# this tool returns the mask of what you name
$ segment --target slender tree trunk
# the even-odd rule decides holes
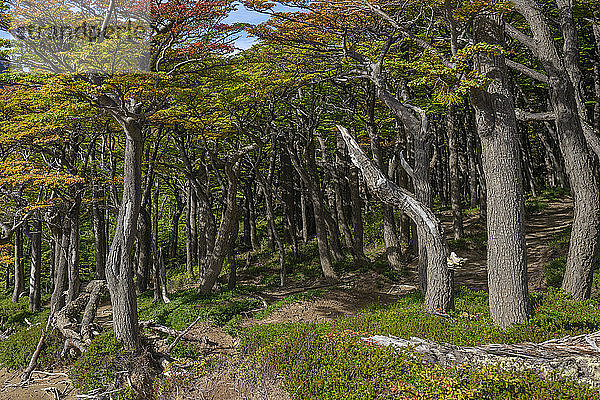
[[[387,204],[382,204],[383,224],[384,230],[383,234],[386,251],[386,258],[391,269],[398,270],[402,270],[402,254],[401,243],[398,235],[393,207]],[[375,93],[372,91],[369,95],[367,108],[368,118],[366,127],[370,140],[371,149],[375,163],[379,170],[385,174],[386,170],[379,138],[375,122]]]
[[[386,204],[392,204],[402,209],[417,224],[422,227],[423,231],[428,235],[426,240],[429,268],[427,288],[424,307],[427,312],[445,312],[454,308],[453,289],[453,273],[448,267],[447,256],[449,254],[442,225],[431,210],[418,201],[409,193],[392,182],[370,162],[359,146],[345,128],[338,126],[346,143],[353,162],[360,170],[369,188]]]
[[[256,171],[256,176],[264,194],[268,224],[273,233],[275,243],[279,252],[280,276],[280,286],[283,287],[286,282],[285,248],[276,227],[274,210],[273,205],[273,195],[271,187],[266,181],[259,170]]]
[[[41,288],[42,246],[42,222],[39,212],[35,212],[31,220],[30,236],[31,250],[31,260],[29,292],[29,312],[38,312],[41,308]]]
[[[490,313],[496,325],[502,328],[507,328],[514,324],[526,323],[530,310],[527,281],[527,269],[523,219],[524,209],[516,121],[513,97],[508,88],[509,81],[503,56],[480,53],[475,60],[478,72],[492,79],[486,90],[474,89],[470,95],[476,114],[476,123],[482,147],[482,158],[487,188],[488,276]],[[487,14],[476,17],[474,23],[475,40],[479,43],[502,44],[504,37],[502,20],[498,15]]]
[[[354,255],[355,253],[359,264],[367,265],[369,261],[364,252],[364,227],[362,214],[364,205],[360,193],[358,173],[358,169],[351,165],[349,176],[350,200],[352,208],[351,213],[353,233],[352,238],[353,236]]]
[[[301,210],[302,228],[302,240],[305,245],[309,242],[308,223],[308,216],[306,195],[304,187],[303,188],[300,195]]]
[[[171,265],[175,265],[177,261],[177,251],[179,239],[179,222],[184,209],[184,205],[181,200],[179,195],[176,195],[176,202],[171,219],[171,232],[169,238],[168,256],[168,260]]]
[[[305,147],[306,159],[306,163],[313,163],[305,168],[301,165],[298,157],[293,153],[294,149],[290,149],[291,160],[294,167],[300,176],[309,194],[312,203],[315,225],[317,244],[321,266],[325,279],[337,279],[337,275],[334,270],[331,258],[330,244],[327,237],[328,231],[325,214],[325,208],[323,202],[323,197],[321,192],[320,181],[314,163],[314,145],[311,138]],[[308,233],[308,223],[306,223],[306,230]]]
[[[151,245],[151,216],[145,206],[140,207],[140,213],[137,224],[138,224],[137,228],[137,248],[138,252],[136,274],[136,289],[138,294],[145,292],[148,288],[149,274],[152,264],[152,259],[153,257]]]
[[[14,287],[12,297],[12,302],[16,303],[24,292],[25,290],[24,261],[24,245],[22,227],[19,227],[14,234]]]
[[[195,259],[197,255],[197,245],[198,241],[197,228],[197,199],[196,192],[190,183],[187,190],[188,195],[186,211],[186,266],[188,278],[193,279],[195,275],[194,271]]]
[[[70,225],[69,232],[70,235],[68,251],[68,287],[67,302],[73,301],[79,294],[80,286],[79,269],[80,247],[80,221],[81,199],[78,197],[72,206],[67,217],[67,221]]]
[[[53,275],[54,281],[54,286],[51,298],[51,313],[55,313],[61,309],[65,304],[65,296],[64,292],[68,289],[68,256],[67,252],[69,248],[70,232],[70,225],[68,220],[66,217],[63,223],[63,227],[60,231],[60,238],[56,244],[55,256],[56,262],[55,262]]]
[[[228,163],[225,167],[228,182],[226,207],[223,213],[220,226],[217,235],[212,253],[207,257],[206,264],[206,272],[204,275],[200,289],[201,293],[210,293],[214,286],[222,270],[225,258],[230,251],[230,247],[232,246],[231,239],[234,230],[239,226],[237,212],[237,188],[238,174],[237,165],[232,165]]]
[[[447,128],[448,140],[450,183],[451,191],[450,195],[453,219],[453,229],[454,239],[459,240],[464,236],[462,211],[461,190],[458,151],[458,132],[456,128],[456,111],[454,106],[449,106],[447,110]]]
[[[104,280],[105,278],[105,272],[107,252],[108,245],[106,231],[106,223],[105,212],[101,207],[97,199],[97,201],[93,203],[91,215],[92,219],[92,227],[94,238],[94,245],[95,267],[96,275],[97,279]],[[98,198],[102,196],[102,193],[96,192],[95,197]]]

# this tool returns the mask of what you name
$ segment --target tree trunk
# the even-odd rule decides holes
[[[285,249],[275,223],[275,215],[273,207],[273,194],[271,188],[262,175],[262,174],[257,168],[256,172],[256,176],[260,185],[261,185],[265,200],[268,224],[273,233],[275,243],[277,246],[279,253],[280,275],[280,286],[283,287],[286,282]]]
[[[137,227],[137,222],[140,211],[142,181],[141,176],[141,171],[143,148],[143,138],[139,122],[129,119],[120,122],[126,134],[126,141],[123,173],[124,177],[122,201],[117,219],[117,223],[107,262],[106,275],[112,305],[115,336],[125,347],[135,351],[139,351],[139,334],[137,304],[130,254],[132,253]]]
[[[198,241],[197,230],[197,198],[196,193],[191,184],[188,187],[187,195],[188,193],[186,212],[186,269],[188,278],[193,279],[195,275],[194,270],[194,266],[197,253],[197,245]]]
[[[138,294],[145,292],[148,288],[149,274],[152,264],[152,260],[153,256],[152,252],[151,223],[151,216],[145,206],[141,206],[140,209],[140,214],[137,223],[137,248],[138,252],[136,274],[136,289]]]
[[[449,156],[448,159],[450,178],[450,195],[453,220],[453,234],[455,241],[460,239],[464,236],[462,211],[461,190],[458,151],[458,132],[456,128],[456,111],[454,106],[449,106],[447,110],[447,123],[448,145]]]
[[[105,270],[108,244],[106,234],[106,222],[105,213],[98,202],[100,200],[96,200],[93,204],[91,213],[92,221],[92,227],[94,238],[94,249],[96,277],[101,280],[105,280]],[[96,192],[95,197],[97,199],[102,196],[102,193]]]
[[[41,308],[41,288],[42,246],[42,222],[39,212],[35,212],[31,220],[30,234],[31,252],[31,260],[29,292],[29,312],[38,312]]]
[[[68,253],[68,287],[67,302],[73,301],[79,294],[80,286],[79,269],[80,247],[80,221],[81,199],[79,196],[75,201],[68,213],[67,220],[70,225],[69,233],[70,235]]]
[[[351,213],[353,233],[353,240],[354,252],[360,264],[366,265],[370,261],[364,253],[364,227],[362,214],[364,205],[360,193],[358,171],[357,167],[351,166],[350,169],[349,179],[350,197],[350,201],[352,208]]]
[[[23,252],[24,246],[22,227],[18,227],[14,234],[14,287],[12,297],[12,302],[16,303],[24,292],[25,290],[24,262]]]
[[[481,141],[483,166],[487,188],[488,276],[490,312],[495,324],[503,329],[515,324],[526,323],[530,310],[527,281],[527,269],[523,219],[524,210],[518,142],[515,113],[512,95],[508,88],[508,78],[503,56],[480,52],[475,60],[478,72],[492,79],[485,90],[475,88],[471,93],[471,100],[475,109],[477,130]],[[495,45],[503,42],[504,37],[502,19],[497,15],[486,14],[476,17],[474,21],[474,30],[476,42]]]
[[[386,250],[386,257],[390,268],[398,271],[402,269],[402,254],[401,243],[398,234],[395,219],[393,207],[387,204],[383,204],[382,208],[384,233],[383,233]],[[368,118],[366,125],[366,129],[370,139],[371,149],[375,163],[379,170],[385,174],[386,170],[379,138],[375,121],[375,93],[372,91],[369,95],[367,108]]]
[[[595,40],[595,51],[596,57],[594,61],[594,86],[595,100],[596,102],[594,108],[594,128],[596,135],[600,135],[600,22],[594,21],[592,24],[593,32]]]
[[[180,198],[179,194],[175,195],[176,202],[171,220],[171,232],[169,238],[168,257],[168,261],[172,266],[176,265],[177,259],[177,253],[179,238],[179,223],[182,214],[184,210],[184,205]]]
[[[574,214],[565,275],[561,288],[570,294],[574,300],[582,300],[590,296],[593,270],[599,250],[598,242],[600,230],[600,192],[595,171],[597,163],[591,154],[589,145],[598,153],[593,146],[595,142],[586,133],[585,124],[580,96],[579,88],[574,86],[579,80],[573,68],[577,68],[573,46],[577,40],[565,25],[569,16],[563,14],[561,21],[565,37],[565,53],[563,58],[559,52],[545,17],[538,4],[530,0],[514,0],[517,9],[526,19],[533,33],[531,49],[545,68],[548,78],[550,101],[555,114],[558,142],[562,153],[574,200]],[[561,1],[559,5],[566,13],[571,10],[564,10],[565,2]]]
[[[68,288],[68,257],[67,252],[69,247],[70,233],[70,225],[68,219],[66,218],[62,225],[64,227],[60,230],[59,239],[56,244],[55,257],[55,262],[53,274],[54,286],[51,298],[51,313],[54,313],[61,309],[65,304],[65,297],[64,293]]]
[[[429,312],[445,312],[454,308],[453,289],[453,272],[449,269],[447,258],[449,254],[442,225],[431,210],[415,199],[410,193],[391,182],[372,164],[346,129],[337,125],[346,143],[354,165],[361,170],[363,176],[368,186],[383,202],[400,208],[419,226],[428,234],[426,242],[428,258],[427,291],[425,295],[425,310]]]
[[[201,293],[210,293],[214,286],[222,270],[224,261],[232,246],[231,239],[233,231],[238,226],[237,205],[237,187],[238,173],[236,165],[226,164],[225,168],[228,180],[227,197],[226,208],[223,213],[220,226],[217,235],[213,251],[207,256],[206,263],[206,271],[202,279],[202,283],[200,289]]]

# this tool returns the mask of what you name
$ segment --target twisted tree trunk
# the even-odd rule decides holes
[[[454,305],[453,294],[453,273],[448,267],[447,258],[449,254],[442,225],[431,210],[415,199],[413,195],[392,182],[369,160],[356,142],[345,128],[338,125],[337,127],[346,143],[352,162],[361,171],[369,189],[379,197],[383,203],[401,208],[426,235],[424,242],[428,256],[427,289],[425,296],[425,310],[429,312],[443,312],[453,309]]]

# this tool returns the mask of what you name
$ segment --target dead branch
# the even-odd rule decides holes
[[[183,336],[185,336],[192,328],[194,326],[200,321],[201,317],[202,316],[198,316],[195,321],[190,324],[186,329],[179,334],[176,338],[168,347],[166,351],[168,353],[170,353]]]
[[[467,364],[474,368],[492,365],[498,365],[508,369],[522,370],[527,369],[542,373],[557,372],[564,376],[570,377],[580,382],[596,387],[600,386],[600,377],[597,372],[597,367],[600,356],[600,331],[577,336],[568,336],[539,343],[501,344],[490,344],[474,347],[464,347],[447,344],[438,344],[434,342],[414,337],[404,339],[392,336],[372,336],[364,340],[385,346],[391,346],[397,349],[410,349],[422,356],[427,361],[446,366],[453,364]]]

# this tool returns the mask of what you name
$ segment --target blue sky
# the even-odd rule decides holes
[[[265,21],[269,16],[248,9],[241,4],[237,4],[237,9],[231,13],[225,21],[227,23],[244,22],[253,24],[257,24]],[[255,39],[250,37],[246,34],[242,33],[236,42],[236,46],[242,49],[246,49],[252,46],[256,41]],[[7,38],[9,37],[8,33],[0,30],[0,38]]]
[[[235,11],[231,12],[224,22],[229,23],[244,22],[253,24],[257,24],[263,22],[268,19],[268,16],[248,9],[241,4],[237,4],[237,8]],[[235,43],[238,48],[243,49],[247,49],[251,47],[256,41],[256,39],[248,36],[246,33],[242,33]]]

